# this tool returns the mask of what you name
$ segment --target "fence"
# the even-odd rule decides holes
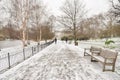
[[[2,73],[11,68],[12,67],[13,67],[26,59],[32,56],[40,51],[48,46],[54,42],[52,41],[46,43],[45,44],[37,45],[30,47],[26,47],[23,49],[18,50],[14,52],[6,53],[4,55],[0,55],[0,73]]]

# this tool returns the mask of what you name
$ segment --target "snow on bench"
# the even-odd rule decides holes
[[[103,71],[113,71],[114,73],[115,68],[115,64],[117,57],[118,53],[113,51],[107,50],[100,48],[91,46],[91,48],[85,48],[84,51],[84,56],[88,56],[87,55],[91,56],[91,62],[101,62],[103,65]],[[110,66],[113,68],[111,69],[106,69],[106,66]]]

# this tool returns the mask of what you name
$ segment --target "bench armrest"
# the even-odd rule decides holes
[[[105,58],[105,63],[115,63],[115,58]]]
[[[104,57],[106,59],[114,59],[116,58],[112,58]]]
[[[100,56],[100,51],[91,51],[92,55],[95,55]]]

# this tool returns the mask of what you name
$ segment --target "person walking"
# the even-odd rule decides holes
[[[65,40],[67,44],[68,38],[65,39]]]
[[[57,38],[54,39],[56,45],[57,42]]]

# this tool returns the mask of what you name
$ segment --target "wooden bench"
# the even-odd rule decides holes
[[[92,48],[85,48],[84,52],[84,56],[86,56],[86,54],[91,56],[91,62],[101,62],[103,65],[103,71],[113,71],[114,73],[115,68],[115,64],[117,57],[118,53],[116,52],[112,52],[114,51],[107,50],[100,48],[94,47],[90,47]],[[109,69],[106,69],[106,66],[110,66],[113,68]]]

